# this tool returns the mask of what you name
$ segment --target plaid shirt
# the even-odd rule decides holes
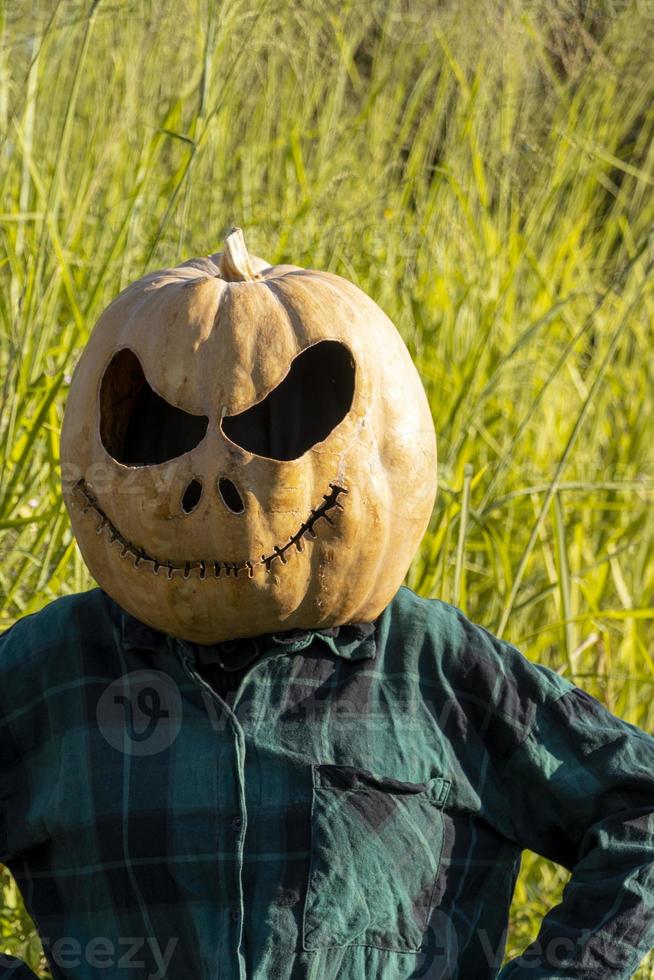
[[[371,630],[362,627],[284,634],[202,649],[146,628],[125,614],[100,589],[58,600],[19,622],[0,639],[0,858],[12,871],[40,934],[55,979],[195,980],[398,980],[406,978],[481,980],[497,976],[502,961],[508,910],[523,848],[529,848],[573,871],[562,902],[545,916],[539,936],[523,955],[499,972],[503,980],[628,978],[654,941],[654,738],[610,714],[601,704],[552,671],[534,664],[444,603],[419,598],[403,587]],[[220,698],[200,674],[199,654],[242,672],[241,686]],[[0,977],[33,975],[6,956]]]

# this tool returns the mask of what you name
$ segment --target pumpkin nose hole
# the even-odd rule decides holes
[[[185,513],[189,514],[196,508],[200,500],[202,493],[202,485],[200,481],[195,479],[190,482],[185,491],[182,500],[182,508]]]
[[[227,508],[234,513],[242,513],[244,510],[244,503],[234,483],[226,477],[221,477],[218,482],[218,487],[220,495]]]

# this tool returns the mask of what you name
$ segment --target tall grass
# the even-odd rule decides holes
[[[648,1],[516,0],[478,2],[273,0],[4,1],[0,18],[0,461],[0,628],[63,594],[91,586],[72,538],[58,486],[58,444],[62,410],[73,364],[103,306],[143,271],[217,249],[228,226],[242,224],[252,251],[270,260],[331,269],[354,280],[375,297],[398,325],[421,371],[439,435],[441,490],[431,525],[408,579],[417,591],[456,602],[472,617],[600,697],[617,714],[651,731],[654,718],[654,356],[654,139],[654,9]],[[566,875],[548,862],[527,854],[516,892],[508,950],[514,954],[535,934],[539,918],[558,898]],[[0,926],[4,946],[39,964],[39,946],[7,874]],[[654,978],[652,958],[638,976]]]

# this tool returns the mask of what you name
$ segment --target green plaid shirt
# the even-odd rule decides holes
[[[146,628],[124,613],[99,589],[59,600],[19,622],[0,638],[0,860],[11,869],[38,928],[54,977],[75,980],[108,977],[129,980],[405,980],[486,980],[497,975],[502,962],[508,911],[523,848],[529,848],[573,871],[562,902],[548,913],[532,946],[498,974],[506,980],[628,978],[654,941],[654,738],[610,714],[600,703],[549,669],[536,665],[441,601],[422,599],[403,587],[371,630],[354,626],[329,631],[283,634],[201,649]],[[243,674],[239,687],[220,698],[198,671],[212,654]],[[31,976],[27,968],[5,956],[0,977]]]

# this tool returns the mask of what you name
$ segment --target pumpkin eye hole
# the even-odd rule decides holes
[[[244,504],[240,494],[233,482],[225,477],[221,477],[218,482],[218,487],[221,498],[229,510],[234,513],[242,513],[244,510]]]
[[[202,494],[202,485],[199,480],[193,479],[186,488],[182,500],[182,508],[185,513],[189,514],[194,511],[200,501]]]
[[[228,439],[250,453],[281,461],[297,459],[317,443],[323,441],[349,412],[354,395],[355,367],[351,353],[345,345],[336,341],[322,341],[307,348],[295,357],[286,376],[265,398],[242,413],[222,417],[221,426]]]
[[[174,459],[195,448],[205,436],[209,418],[191,414],[169,403],[150,387],[137,354],[125,347],[115,354],[103,375],[100,392],[100,435],[104,448],[119,463],[131,466],[155,465]]]

